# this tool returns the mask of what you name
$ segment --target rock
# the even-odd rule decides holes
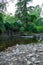
[[[36,57],[39,57],[38,53],[37,55],[36,53]]]
[[[0,65],[43,65],[43,44],[39,43],[41,44],[33,44],[35,45],[31,44],[23,45],[24,44],[21,45],[17,45],[19,44],[15,45],[17,46],[9,47],[7,51],[0,52]],[[36,51],[37,49],[37,53]],[[28,50],[28,51],[27,52],[27,50]]]
[[[17,48],[20,46],[17,44],[16,47]]]
[[[29,65],[33,63],[31,61],[27,61],[27,65]]]
[[[41,49],[39,49],[38,52],[43,52],[43,50]]]
[[[37,59],[33,57],[31,58],[33,62]]]
[[[27,56],[31,57],[34,56],[34,53],[31,53]]]
[[[34,65],[36,65],[35,63]]]
[[[26,61],[27,61],[27,58],[25,57],[22,58]]]
[[[17,56],[19,53],[19,49],[17,47],[16,52]]]
[[[40,63],[40,61],[35,61],[35,64]]]
[[[37,50],[36,46],[35,48],[34,46],[33,51],[36,52]]]
[[[26,61],[27,61],[26,57],[25,60]]]

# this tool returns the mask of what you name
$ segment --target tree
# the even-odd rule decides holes
[[[36,21],[38,25],[37,19],[38,20],[40,17],[41,9],[39,5],[38,5],[34,7],[30,6],[28,12],[29,10],[29,15],[28,19],[29,17],[28,21],[29,20],[27,24],[27,30],[30,32],[37,32]]]
[[[7,0],[2,0],[2,2],[0,2],[0,12],[2,12],[3,13],[6,9]]]
[[[18,18],[19,19],[24,23],[24,26],[26,30],[27,28],[28,27],[29,32],[31,28],[31,31],[35,30],[35,26],[36,28],[35,24],[38,18],[40,18],[41,9],[39,5],[35,6],[36,7],[32,6],[27,7],[27,4],[30,3],[28,2],[32,0],[18,0],[17,5],[16,3],[17,6],[16,15]],[[29,12],[29,13],[28,14],[28,12]],[[31,25],[30,26],[30,24],[31,24]],[[32,29],[32,27],[33,27],[33,28]],[[27,26],[27,25],[28,25],[28,26]]]
[[[4,32],[5,30],[3,19],[3,15],[5,6],[6,4],[5,5],[4,0],[1,1],[3,2],[0,2],[0,32]]]
[[[5,32],[5,29],[3,19],[3,15],[4,14],[0,13],[0,33]]]
[[[16,3],[17,7],[16,14],[20,20],[21,20],[26,23],[27,23],[28,19],[28,15],[27,8],[28,10],[27,3],[31,1],[32,0],[18,0],[17,5]]]
[[[30,10],[29,14],[32,15],[33,15],[38,18],[40,17],[41,9],[42,8],[38,5],[36,6],[31,10]]]
[[[37,18],[36,25],[37,30],[39,33],[43,33],[43,18],[41,16],[38,20]]]

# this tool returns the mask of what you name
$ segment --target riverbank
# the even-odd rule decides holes
[[[0,52],[0,65],[43,65],[43,44],[41,43],[37,44],[29,44],[23,45],[25,44],[19,45],[18,44],[15,46],[10,47],[4,51]]]
[[[29,34],[31,35],[26,35],[22,36],[18,35],[14,35],[10,36],[6,35],[2,36],[4,35],[0,36],[0,51],[2,51],[9,47],[13,46],[17,44],[27,44],[34,43],[38,43],[38,40],[41,41],[43,40],[43,34]]]
[[[24,38],[11,38],[10,40],[10,38],[7,40],[1,40],[0,43],[0,51],[2,51],[9,47],[13,46],[17,44],[26,44],[37,43],[38,41],[37,40],[32,38],[26,38],[28,37]]]

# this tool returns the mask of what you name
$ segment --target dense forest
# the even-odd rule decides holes
[[[2,51],[2,50],[4,50],[10,46],[12,46],[16,44],[28,44],[29,43],[35,42],[36,43],[38,42],[38,39],[40,39],[41,40],[41,38],[39,37],[36,39],[36,36],[34,36],[33,34],[40,34],[40,33],[43,33],[43,17],[40,16],[41,15],[41,10],[43,9],[38,4],[37,6],[27,6],[27,3],[29,5],[29,2],[31,2],[32,0],[18,0],[15,6],[18,8],[16,9],[15,14],[13,15],[11,13],[6,13],[6,5],[8,2],[4,3],[4,0],[3,1],[2,3],[0,3],[0,50]],[[32,35],[32,37],[28,35]],[[23,37],[20,37],[20,36],[23,36]],[[27,37],[24,37],[24,36],[27,36]],[[10,1],[13,1],[13,0]],[[40,35],[39,36],[40,36]],[[33,36],[34,36],[34,37]],[[24,38],[23,37],[24,37]]]
[[[6,3],[1,3],[0,6],[0,10],[2,7],[2,11],[0,13],[0,34],[9,34],[7,35],[11,34],[11,35],[16,33],[21,35],[22,33],[23,35],[27,34],[27,35],[31,33],[43,33],[43,18],[40,16],[41,12],[41,7],[39,5],[35,6],[31,6],[27,7],[27,3],[28,3],[32,0],[18,0],[17,4],[16,2],[17,9],[15,13],[15,15],[7,14],[4,12],[4,10]]]

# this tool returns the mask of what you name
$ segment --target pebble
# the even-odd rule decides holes
[[[40,63],[40,61],[35,61],[35,65],[37,63]]]
[[[40,44],[34,44],[34,45],[33,44],[27,44],[27,45],[24,45],[22,44],[22,45],[19,45],[17,44],[16,46],[10,47],[7,49],[7,51],[6,50],[4,52],[2,51],[2,52],[0,52],[0,65],[43,65],[43,63],[41,63],[43,61],[43,44],[40,43]],[[37,51],[37,52],[36,52]],[[42,58],[42,59],[41,58]],[[40,59],[41,59],[41,60]]]
[[[29,65],[33,63],[31,61],[27,61],[27,65]]]
[[[33,62],[37,59],[33,57],[31,58]]]

